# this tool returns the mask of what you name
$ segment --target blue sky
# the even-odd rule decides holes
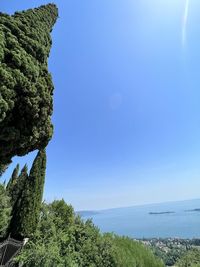
[[[60,16],[53,32],[53,45],[49,62],[49,68],[52,74],[55,86],[53,123],[55,128],[54,136],[48,147],[48,161],[45,194],[45,199],[49,201],[54,199],[63,198],[77,209],[98,209],[148,203],[197,198],[200,197],[200,77],[200,19],[199,14],[200,4],[199,0],[142,0],[138,1],[126,0],[57,0]],[[40,0],[0,1],[0,11],[10,13],[38,6],[49,2]],[[14,158],[13,163],[4,177],[8,178],[17,161],[23,164],[27,162],[30,166],[35,153],[22,158]]]

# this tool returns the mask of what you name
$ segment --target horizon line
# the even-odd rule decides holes
[[[161,204],[173,203],[178,202],[191,201],[200,200],[200,196],[199,198],[186,199],[180,200],[172,200],[159,202],[155,202],[143,204],[136,204],[125,206],[113,207],[109,208],[97,209],[88,209],[82,210],[84,209],[79,210],[75,210],[75,212],[96,212],[112,210],[117,209],[127,208],[138,207],[154,205]]]

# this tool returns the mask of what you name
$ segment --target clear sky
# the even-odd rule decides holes
[[[49,68],[52,74],[55,86],[53,123],[55,127],[54,136],[48,147],[48,161],[45,194],[45,199],[49,201],[54,199],[63,198],[77,209],[98,209],[147,203],[196,198],[200,197],[200,15],[200,0],[108,0],[54,0],[59,9],[60,17],[53,31],[53,45],[49,62]],[[48,3],[46,0],[0,0],[0,11],[10,13]],[[17,162],[30,164],[35,152],[23,158],[14,158],[13,163],[4,177],[8,178],[12,170]]]

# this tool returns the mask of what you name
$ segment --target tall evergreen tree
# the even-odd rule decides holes
[[[13,171],[13,172],[10,179],[7,184],[6,189],[8,192],[11,191],[12,191],[13,186],[16,184],[18,176],[19,170],[19,164],[17,164],[14,170]]]
[[[1,164],[1,161],[0,164],[0,178],[4,172],[5,172],[8,167],[9,164]]]
[[[53,108],[52,102],[53,88],[54,90],[51,76],[48,72],[47,60],[49,55],[52,42],[50,34],[58,16],[58,10],[54,4],[50,4],[22,12],[18,12],[11,16],[6,14],[0,13],[0,166],[11,162],[12,157],[16,155],[20,156],[24,155],[33,150],[45,148],[52,136],[53,128],[51,121],[51,117]]]
[[[34,161],[28,178],[25,183],[23,190],[21,190],[21,195],[15,203],[13,207],[12,218],[8,229],[8,233],[13,237],[18,239],[22,239],[25,237],[30,237],[35,233],[37,226],[39,218],[40,211],[42,200],[44,184],[45,179],[46,163],[46,154],[45,150],[38,151],[38,153]]]
[[[25,185],[26,181],[28,178],[28,168],[26,164],[22,169],[20,174],[17,178],[16,173],[17,175],[18,171],[17,169],[13,171],[13,180],[11,176],[10,186],[9,183],[7,187],[8,188],[6,188],[11,200],[11,203],[14,207],[15,202],[19,200],[17,199],[20,198]]]

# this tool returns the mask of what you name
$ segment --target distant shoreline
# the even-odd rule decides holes
[[[98,214],[101,212],[94,211],[90,211],[86,210],[84,211],[77,211],[76,214],[82,216],[82,217],[89,216],[93,216]]]
[[[159,202],[141,203],[140,205],[140,203],[132,205],[122,206],[114,207],[102,208],[96,209],[76,210],[76,213],[89,212],[91,211],[92,212],[100,213],[106,211],[110,211],[122,209],[138,208],[152,206],[157,206],[165,204],[174,204],[186,202],[186,203],[195,201],[199,201],[200,199],[200,198],[195,198],[193,199],[176,200],[174,201],[172,200]]]

